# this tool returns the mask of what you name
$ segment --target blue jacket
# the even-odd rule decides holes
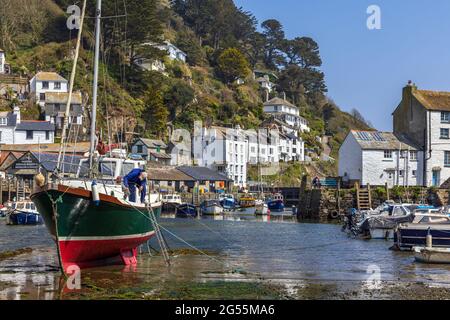
[[[129,188],[130,186],[130,184],[135,186],[138,187],[142,186],[146,186],[147,182],[147,179],[141,180],[140,181],[139,176],[142,172],[146,171],[145,170],[137,168],[129,172],[123,179],[123,183],[125,187]]]

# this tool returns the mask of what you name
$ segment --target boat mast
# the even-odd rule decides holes
[[[95,30],[95,48],[94,71],[93,86],[92,109],[91,117],[90,148],[89,159],[90,177],[93,178],[93,171],[94,153],[96,149],[97,140],[96,137],[96,118],[98,81],[99,58],[100,44],[101,13],[101,0],[97,0],[97,4],[95,16],[96,25]]]

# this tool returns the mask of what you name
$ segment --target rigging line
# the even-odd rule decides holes
[[[68,99],[66,107],[61,136],[61,142],[60,149],[58,155],[58,162],[55,171],[58,171],[61,159],[62,151],[63,146],[67,128],[67,118],[70,114],[70,109],[75,78],[78,60],[81,43],[82,34],[83,30],[84,20],[86,10],[86,6],[87,0],[83,0],[83,5],[82,12],[80,20],[80,26],[77,37],[77,41],[74,60],[73,62],[72,69],[70,77],[69,92]]]

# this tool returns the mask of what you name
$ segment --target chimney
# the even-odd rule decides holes
[[[410,79],[407,84],[403,89],[402,98],[403,96],[403,101],[409,101],[414,91],[417,90],[417,87]]]
[[[20,108],[18,106],[14,106],[13,110],[13,114],[16,115],[16,122],[18,125],[21,121]]]

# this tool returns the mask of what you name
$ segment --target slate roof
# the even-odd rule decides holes
[[[11,126],[12,127],[16,126],[17,117],[18,116],[12,113],[14,112],[0,112],[0,118],[7,118],[7,126]]]
[[[276,97],[264,103],[264,106],[273,106],[282,105],[291,107],[299,109],[298,108],[298,107],[286,100],[282,99],[278,97]]]
[[[425,108],[429,110],[442,111],[450,111],[450,92],[437,91],[421,90],[412,90],[413,94],[416,98]]]
[[[398,149],[407,150],[405,149],[414,150],[420,150],[420,148],[413,143],[404,136],[397,135],[397,136],[390,132],[366,131],[362,131],[352,130],[350,133],[361,147],[364,150],[400,150]]]
[[[30,130],[35,131],[53,131],[55,130],[55,126],[54,124],[47,121],[21,121],[18,125],[17,123],[16,131],[26,131]]]
[[[171,156],[169,154],[163,153],[154,152],[150,152],[150,155],[154,157],[154,158],[161,159],[171,159]]]
[[[41,81],[56,81],[67,82],[67,80],[55,72],[38,72],[35,76],[36,80]]]
[[[57,163],[58,158],[58,154],[54,153],[48,153],[30,152],[37,160],[40,160],[40,163],[47,172],[51,172],[55,170]],[[65,155],[62,159],[61,170],[66,173],[73,173],[73,174],[77,173],[79,163],[82,158],[81,156],[71,155]]]
[[[67,104],[69,93],[61,92],[47,92],[45,95],[45,103],[48,104]],[[72,95],[71,104],[82,104],[82,97],[81,92],[73,92]]]
[[[176,168],[167,166],[163,166],[159,167],[150,167],[147,169],[148,175],[148,179],[152,181],[195,181],[191,176],[187,175],[181,171]]]
[[[227,176],[223,175],[218,172],[208,168],[204,167],[184,166],[183,166],[176,168],[187,175],[191,177],[196,181],[232,181]]]
[[[139,140],[143,142],[148,148],[155,148],[159,147],[166,150],[167,146],[162,140],[150,139],[143,138],[139,138]]]

